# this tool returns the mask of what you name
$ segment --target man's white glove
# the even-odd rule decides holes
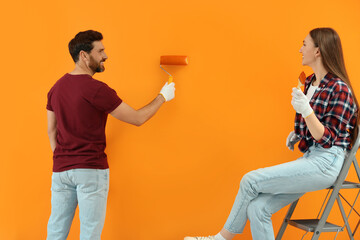
[[[309,116],[313,111],[313,110],[310,105],[309,102],[308,98],[305,95],[301,90],[297,88],[293,88],[292,95],[292,99],[291,103],[296,112],[302,114],[303,118],[305,118]]]
[[[164,97],[165,101],[169,101],[173,99],[175,96],[175,83],[173,82],[172,81],[169,85],[168,82],[166,82],[164,86],[162,88],[160,92],[160,94]]]
[[[298,138],[294,131],[291,131],[287,138],[286,142],[286,146],[292,151],[294,150],[294,145],[300,140],[299,136]]]

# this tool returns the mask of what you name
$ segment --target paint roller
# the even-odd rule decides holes
[[[298,80],[298,84],[297,88],[299,89],[303,86],[305,85],[306,76],[304,72],[302,71],[299,76]]]
[[[166,65],[173,65],[177,66],[182,65],[188,65],[188,57],[186,56],[168,55],[164,56],[161,56],[160,59],[160,68],[166,72],[169,76],[168,83],[171,83],[173,80],[173,76],[161,66]]]

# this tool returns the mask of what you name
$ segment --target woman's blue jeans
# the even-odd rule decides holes
[[[74,169],[62,172],[54,172],[52,178],[51,215],[48,224],[48,229],[47,240],[65,240],[68,235],[77,205],[79,205],[80,229],[80,240],[100,240],[101,234],[105,219],[106,208],[109,185],[109,169]]]
[[[335,182],[343,164],[346,152],[340,147],[334,146],[327,149],[317,145],[311,147],[302,157],[294,161],[271,167],[259,169],[248,173],[241,180],[239,190],[230,214],[224,227],[227,230],[232,233],[242,233],[248,218],[249,219],[253,240],[274,240],[274,233],[271,220],[272,214],[301,197],[304,193],[324,189],[329,187]]]

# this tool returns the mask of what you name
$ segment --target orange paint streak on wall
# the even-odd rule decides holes
[[[107,215],[102,239],[155,240],[181,239],[186,235],[206,235],[218,233],[225,222],[235,198],[241,177],[248,171],[289,161],[301,156],[300,151],[290,152],[285,145],[286,137],[293,127],[294,111],[291,105],[291,88],[297,85],[297,77],[303,69],[308,76],[312,69],[302,67],[300,49],[303,40],[311,28],[327,26],[337,30],[342,40],[347,68],[357,95],[360,96],[360,69],[358,65],[360,34],[360,2],[356,0],[342,2],[333,0],[271,1],[194,1],[190,0],[176,1],[92,1],[56,1],[34,0],[35,1],[5,2],[0,15],[2,34],[1,40],[2,92],[0,96],[1,111],[1,161],[0,240],[45,239],[47,222],[50,212],[50,193],[52,157],[46,131],[46,95],[51,86],[65,73],[72,70],[73,64],[67,49],[68,42],[79,31],[90,29],[101,31],[104,35],[104,44],[109,57],[105,72],[94,76],[115,89],[123,100],[135,108],[142,107],[156,96],[167,79],[166,75],[159,67],[159,56],[176,54],[189,56],[189,66],[174,68],[176,87],[176,98],[163,106],[156,116],[142,127],[138,128],[121,123],[109,116],[107,129],[108,152],[111,178]],[[315,217],[325,192],[305,194],[295,217]],[[272,217],[276,233],[287,210],[283,209]],[[76,215],[69,237],[70,240],[79,238],[79,221]],[[289,227],[284,239],[300,239],[303,232]],[[243,235],[235,239],[252,239],[248,225]],[[338,221],[340,212],[335,211],[331,218]],[[324,234],[321,239],[327,239],[334,235]],[[337,239],[347,239],[344,233]],[[358,222],[354,217],[351,224]]]

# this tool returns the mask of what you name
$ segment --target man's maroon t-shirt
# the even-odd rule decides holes
[[[108,169],[107,157],[104,151],[106,146],[105,127],[108,114],[114,110],[121,104],[122,100],[117,96],[116,92],[104,83],[94,79],[89,75],[77,75],[65,74],[62,78],[58,80],[48,93],[47,109],[54,112],[57,120],[57,138],[56,147],[53,157],[53,172],[59,172],[77,168]]]

